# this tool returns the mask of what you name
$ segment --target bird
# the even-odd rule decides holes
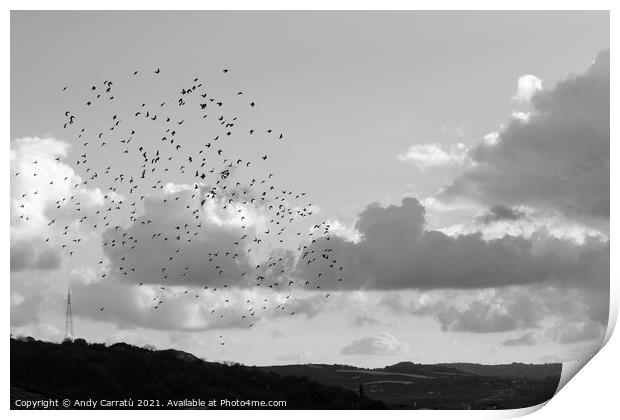
[[[160,308],[166,295],[175,292],[168,287],[174,279],[186,287],[181,295],[193,296],[192,302],[210,295],[221,305],[233,306],[236,302],[225,294],[234,287],[230,282],[234,277],[272,293],[288,288],[287,303],[296,290],[319,294],[318,281],[338,272],[338,284],[347,276],[336,254],[329,246],[329,225],[327,221],[318,222],[308,234],[294,226],[302,220],[312,220],[313,208],[305,193],[277,185],[277,159],[260,165],[251,164],[258,158],[267,161],[266,147],[256,142],[243,154],[235,152],[234,143],[251,139],[240,135],[249,133],[253,142],[261,139],[254,134],[265,131],[260,125],[243,126],[243,111],[248,112],[247,102],[230,100],[231,96],[250,96],[251,92],[237,88],[217,95],[206,89],[201,78],[193,77],[180,85],[174,97],[162,96],[152,103],[141,100],[132,104],[117,87],[125,84],[111,80],[77,89],[62,88],[68,99],[75,98],[61,121],[69,136],[75,136],[75,147],[82,150],[76,154],[75,176],[65,177],[63,182],[69,184],[68,195],[59,196],[54,206],[59,214],[47,220],[46,246],[56,246],[67,255],[75,255],[86,239],[83,225],[105,234],[102,245],[106,258],[98,260],[100,282],[111,282],[120,277],[143,289],[141,293],[153,293],[153,309]],[[186,265],[183,261],[191,261],[192,247],[203,244],[211,228],[204,215],[212,207],[224,214],[231,214],[240,234],[210,245],[204,260]],[[300,262],[316,272],[297,282],[287,276],[295,275],[294,269],[273,250],[273,246],[283,246],[284,238],[297,241]],[[246,328],[255,326],[259,311],[266,311],[271,308],[284,309],[286,304],[265,299],[242,315]],[[44,200],[48,193],[36,190],[26,191],[17,208],[22,212],[20,220],[30,223],[27,212],[31,200]],[[91,186],[103,192],[102,205],[95,210],[84,204],[84,189]],[[189,279],[199,278],[203,266],[213,270],[209,275],[217,284],[205,286],[196,294]],[[178,221],[173,226],[151,217],[146,209],[155,205]],[[209,140],[201,146],[192,142],[188,130],[205,129]],[[265,260],[253,268],[240,270],[248,253]],[[114,101],[104,107],[98,106],[103,100],[112,101],[116,95],[128,105],[126,110],[116,107]],[[266,212],[264,230],[257,227],[254,213]],[[136,256],[147,253],[152,264],[136,265]],[[284,140],[284,130],[275,127],[266,129],[267,134],[278,133],[277,139]],[[181,181],[187,188],[180,191],[169,190],[169,183]],[[225,323],[230,317],[214,308],[209,312]],[[76,214],[76,223],[59,223],[66,214]],[[146,287],[144,279],[152,269],[158,273]],[[55,189],[60,180],[47,179],[46,188]],[[139,71],[124,77],[137,84]],[[55,156],[55,165],[71,165]],[[44,177],[40,169],[33,169],[33,176]],[[320,292],[326,300],[331,293]],[[99,139],[97,145],[92,145],[92,138]],[[249,109],[257,105],[252,99]],[[190,112],[191,107],[203,112]],[[21,176],[22,168],[13,175]],[[160,247],[164,252],[151,252]],[[160,74],[159,66],[153,73]]]

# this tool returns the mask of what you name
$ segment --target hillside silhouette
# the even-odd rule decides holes
[[[57,344],[27,338],[11,339],[11,402],[13,409],[15,400],[53,398],[122,400],[127,398],[138,399],[157,399],[162,403],[192,399],[221,400],[286,401],[286,409],[503,409],[533,406],[549,400],[558,388],[562,364],[532,365],[517,363],[502,365],[481,365],[469,363],[457,363],[428,365],[404,362],[382,368],[368,369],[345,365],[310,364],[252,367],[235,364],[207,362],[189,353],[177,350],[156,350],[120,343],[107,346],[78,339]],[[222,406],[208,408],[244,408]],[[180,408],[165,405],[158,408]]]
[[[15,408],[14,402],[18,398],[53,398],[122,400],[128,398],[170,400],[177,401],[192,399],[286,401],[286,409],[362,409],[385,408],[381,402],[362,397],[357,392],[320,384],[303,377],[283,376],[253,367],[206,362],[188,353],[176,350],[151,350],[123,343],[107,346],[103,344],[90,344],[81,339],[57,344],[29,339],[11,339],[11,407]]]

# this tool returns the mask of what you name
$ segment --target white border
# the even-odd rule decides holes
[[[354,2],[341,0],[287,1],[280,0],[262,1],[240,0],[216,1],[177,0],[173,2],[154,0],[143,2],[132,0],[116,0],[81,2],[73,0],[55,1],[52,8],[59,10],[145,10],[144,6],[157,10],[349,10],[403,10],[611,10],[611,45],[616,38],[615,26],[617,13],[613,8],[614,2],[601,0],[552,2],[539,0],[501,1],[478,0],[465,2],[453,0],[419,1],[390,0],[376,1],[358,0]],[[586,416],[594,418],[611,418],[617,410],[615,381],[619,372],[618,356],[620,347],[617,337],[613,337],[583,370],[578,379],[572,381],[540,411],[535,408],[518,410],[485,412],[449,411],[401,411],[383,412],[379,414],[410,419],[412,416],[424,418],[502,418],[515,417],[537,411],[532,418],[543,419],[582,419]],[[225,419],[250,416],[254,419],[307,418],[326,415],[331,416],[352,415],[361,419],[374,417],[379,413],[358,411],[352,413],[299,411],[293,412],[267,412],[261,411],[204,413],[195,411],[173,413],[196,418],[212,415]],[[8,0],[3,21],[3,35],[2,50],[4,58],[10,56],[10,10],[39,10],[48,9],[52,6],[49,1],[18,1]],[[2,105],[4,125],[6,131],[4,162],[7,166],[1,181],[5,191],[9,190],[8,165],[10,130],[10,67],[5,64],[2,68],[4,82],[2,90],[4,101]],[[2,244],[1,265],[6,276],[4,282],[6,303],[10,296],[9,269],[9,236],[7,228]],[[5,367],[4,372],[9,370],[9,350],[8,341],[9,331],[10,305],[6,304],[3,313],[6,343],[2,347],[2,358]],[[618,292],[617,281],[612,281],[610,327],[607,336],[608,340],[615,325],[618,311]],[[132,417],[155,419],[170,417],[170,412],[131,412]],[[84,416],[84,412],[70,411],[47,412],[43,414],[47,417],[80,418]],[[2,408],[8,410],[9,379],[5,377],[0,391]],[[618,279],[615,242],[611,244],[611,279]],[[21,418],[31,418],[44,412],[11,411],[9,415]],[[618,92],[617,86],[612,80],[611,115],[618,115],[613,112]],[[86,415],[96,418],[109,418],[110,412],[91,412]],[[616,197],[611,196],[611,214],[617,214],[618,204]],[[6,204],[0,209],[5,223],[9,220],[9,208]],[[617,157],[618,146],[616,141],[611,141],[611,155]],[[611,69],[617,69],[615,52],[611,52]],[[618,170],[611,164],[611,180],[616,179]],[[612,119],[611,138],[616,138],[616,125]],[[617,229],[612,222],[610,235],[615,238]]]

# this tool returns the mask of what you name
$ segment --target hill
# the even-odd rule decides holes
[[[515,378],[540,379],[557,376],[561,374],[561,364],[542,364],[544,365],[516,363],[493,365],[484,365],[469,363],[452,363],[443,365],[458,370],[458,371],[470,373],[482,376],[489,376]]]
[[[326,385],[337,385],[353,391],[362,387],[366,395],[383,401],[388,408],[403,409],[419,408],[436,409],[482,409],[521,408],[539,404],[548,400],[553,396],[557,388],[561,373],[562,364],[538,365],[513,364],[507,365],[446,364],[426,365],[402,362],[382,369],[363,369],[352,366],[315,364],[309,365],[270,366],[262,368],[267,372],[304,377]]]
[[[150,408],[193,408],[192,401],[217,401],[217,406],[204,408],[245,408],[239,405],[222,407],[221,400],[236,401],[286,401],[286,409],[346,409],[385,408],[381,402],[362,397],[355,391],[317,383],[307,378],[277,375],[259,368],[206,362],[188,353],[175,350],[154,351],[122,343],[106,346],[102,344],[90,344],[82,340],[58,344],[39,341],[30,338],[22,340],[11,339],[11,407],[16,408],[16,400],[53,399],[126,401],[130,397],[135,405],[121,408],[138,408],[138,400],[157,400],[160,405],[145,407]],[[170,406],[167,401],[178,404]],[[252,408],[274,408],[253,406]]]
[[[55,399],[134,400],[157,400],[161,406],[144,408],[200,408],[190,404],[195,400],[218,402],[215,406],[201,408],[244,408],[239,406],[222,406],[221,401],[286,401],[287,409],[369,409],[376,408],[413,409],[493,409],[529,407],[546,401],[554,395],[561,375],[562,364],[532,365],[517,363],[505,365],[484,365],[461,363],[427,365],[404,362],[378,369],[366,369],[345,365],[314,364],[254,367],[207,362],[188,353],[172,349],[156,351],[121,343],[109,346],[87,343],[83,340],[55,344],[30,339],[11,340],[11,403],[14,409],[16,400]],[[247,408],[273,408],[256,406]],[[122,408],[143,408],[135,406]]]

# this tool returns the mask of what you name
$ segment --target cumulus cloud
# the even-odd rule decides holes
[[[446,146],[434,143],[428,144],[419,144],[410,146],[406,153],[397,156],[398,160],[415,164],[418,168],[423,170],[430,167],[461,167],[466,165],[468,161],[468,150],[467,146],[461,143],[454,145]]]
[[[246,247],[247,242],[239,239],[245,234],[253,238],[256,233],[256,225],[251,220],[259,217],[247,209],[240,213],[234,208],[222,209],[222,199],[205,199],[196,189],[177,189],[161,197],[147,197],[144,201],[144,212],[136,221],[126,228],[111,228],[103,233],[104,251],[110,263],[110,272],[115,276],[133,284],[201,285],[211,287],[239,285],[252,286],[256,281],[253,258]]]
[[[467,234],[481,233],[484,239],[489,240],[502,238],[507,235],[521,237],[535,240],[542,240],[547,237],[559,239],[577,244],[583,244],[588,242],[593,238],[597,238],[600,243],[609,241],[609,235],[595,228],[580,223],[554,212],[539,211],[524,207],[508,208],[524,214],[514,219],[502,218],[490,211],[480,212],[473,216],[473,223],[468,221],[440,227],[438,230],[452,237]]]
[[[592,237],[582,244],[549,236],[547,232],[542,232],[529,238],[514,236],[505,236],[487,241],[479,232],[451,237],[436,230],[425,230],[425,209],[415,198],[407,197],[402,200],[401,204],[382,207],[378,204],[369,205],[359,216],[355,228],[361,235],[357,244],[338,237],[331,237],[329,243],[314,243],[309,249],[319,254],[328,246],[344,269],[329,268],[329,261],[306,264],[305,260],[297,263],[297,274],[303,278],[315,280],[321,272],[321,288],[373,289],[378,290],[401,289],[466,289],[540,283],[551,281],[563,284],[584,284],[601,289],[608,287],[609,267],[605,265],[609,258],[609,242]]]
[[[353,228],[348,227],[342,223],[337,220],[327,220],[327,223],[329,226],[328,232],[331,234],[336,235],[349,241],[354,242],[358,242],[360,238],[360,234]]]
[[[482,141],[468,153],[475,165],[470,166],[446,188],[442,195],[444,199],[467,197],[488,205],[501,204],[506,206],[525,205],[536,208],[553,210],[587,223],[601,224],[608,230],[610,177],[609,166],[610,138],[610,112],[609,51],[603,51],[584,74],[568,78],[549,90],[540,90],[535,78],[524,79],[519,97],[530,99],[532,109],[528,119],[513,119],[500,131],[496,142]]]
[[[364,327],[370,325],[375,325],[379,324],[379,322],[375,317],[370,314],[366,313],[359,313],[354,316],[351,322],[352,325],[356,327]]]
[[[583,342],[594,341],[601,342],[605,334],[605,329],[603,325],[592,320],[585,320],[581,319],[567,318],[559,321],[555,327],[550,330],[549,335],[554,339],[562,344],[571,344]]]
[[[308,265],[293,251],[269,248],[268,254],[258,254],[239,238],[244,234],[251,236],[265,227],[260,208],[234,205],[222,210],[222,202],[211,198],[199,205],[202,186],[168,184],[161,187],[161,196],[145,197],[143,213],[131,225],[111,227],[102,235],[107,266],[74,274],[83,280],[74,282],[75,316],[112,323],[122,328],[197,331],[219,328],[247,328],[249,323],[297,314],[312,317],[325,309],[325,293],[302,293],[304,280],[328,290],[423,290],[424,298],[410,302],[386,299],[383,305],[395,313],[433,318],[445,332],[494,333],[547,327],[549,339],[565,344],[597,341],[603,335],[608,316],[609,240],[586,235],[580,242],[558,237],[544,229],[525,236],[501,234],[489,239],[479,231],[451,234],[426,228],[426,208],[410,196],[394,206],[371,205],[359,214],[354,227],[330,221],[330,239],[308,244],[307,251],[320,255],[327,247],[338,262],[333,268],[327,260]],[[549,91],[542,90],[542,83],[535,76],[521,77],[515,99],[532,107],[471,148],[461,144],[450,146],[436,144],[414,145],[397,158],[423,169],[434,167],[459,167],[464,173],[451,183],[441,197],[473,199],[490,209],[476,219],[484,225],[522,221],[532,208],[562,213],[566,218],[609,220],[609,54],[603,53],[586,73],[563,81]],[[67,156],[68,144],[54,139],[25,138],[11,142],[11,269],[15,272],[32,269],[45,270],[57,268],[63,259],[57,251],[60,233],[50,220],[80,231],[73,207],[78,201],[90,221],[107,199],[98,188],[89,188],[62,158]],[[11,303],[12,326],[27,329],[36,321],[43,296],[23,286],[12,288]],[[360,338],[342,349],[343,354],[397,354],[407,347],[394,337],[386,333]],[[369,310],[354,315],[352,325],[362,326],[375,325],[381,317]],[[537,343],[531,332],[502,342],[504,346],[531,345]],[[268,299],[270,304],[249,316],[248,299],[253,305]],[[282,258],[277,267],[266,269],[263,264],[269,257]],[[281,286],[295,279],[295,285],[285,293]],[[59,199],[71,196],[75,199],[59,203]]]
[[[493,223],[494,222],[507,220],[508,221],[513,221],[522,219],[526,216],[525,212],[515,208],[512,208],[500,205],[496,205],[491,207],[488,211],[478,216],[477,220],[485,224]]]
[[[59,267],[63,258],[57,248],[50,246],[41,245],[41,238],[29,238],[27,239],[16,239],[11,243],[10,267],[11,271],[19,271],[29,269],[47,270]]]
[[[81,221],[95,220],[95,211],[105,203],[104,196],[100,189],[88,187],[69,165],[61,162],[68,154],[69,144],[53,138],[19,138],[11,142],[10,158],[11,174],[11,271],[17,271],[30,269],[47,270],[57,268],[62,260],[60,243],[63,227],[69,226],[68,232],[80,234],[81,223],[75,210],[77,205],[80,209],[79,217],[87,217]]]
[[[542,89],[542,80],[536,76],[530,74],[526,74],[519,77],[517,85],[517,90],[514,95],[512,99],[517,102],[527,102],[531,100],[534,95]]]
[[[354,341],[342,349],[341,353],[345,355],[393,355],[404,351],[409,347],[404,343],[400,342],[397,338],[390,334],[386,333],[380,333],[376,335],[365,337]]]
[[[487,240],[478,232],[453,237],[438,231],[425,229],[425,209],[415,198],[404,198],[401,204],[385,207],[375,204],[368,206],[359,216],[354,228],[356,235],[350,239],[334,234],[329,241],[322,240],[309,244],[308,251],[320,255],[326,247],[332,248],[337,264],[328,259],[310,264],[291,251],[275,250],[269,255],[279,260],[277,267],[266,269],[264,263],[258,270],[254,267],[265,260],[251,256],[240,238],[243,233],[251,233],[257,228],[250,224],[242,232],[235,210],[216,212],[217,206],[204,205],[198,213],[186,208],[192,201],[192,190],[184,190],[168,195],[168,203],[161,197],[145,198],[144,213],[128,228],[112,228],[104,234],[105,252],[110,262],[110,274],[128,283],[224,287],[254,287],[258,283],[280,289],[294,281],[293,288],[303,287],[305,281],[310,280],[312,287],[319,286],[323,289],[403,289],[474,288],[536,283],[552,280],[569,283],[579,281],[591,275],[593,267],[608,253],[608,242],[592,240],[582,245],[548,240],[545,236],[526,238],[508,236]],[[514,218],[520,216],[517,210],[494,207],[489,218]],[[586,251],[591,257],[584,259]],[[259,275],[265,279],[257,281]]]
[[[532,346],[536,344],[536,340],[534,337],[532,332],[528,332],[521,336],[511,339],[505,340],[501,345],[508,346]]]
[[[317,315],[325,306],[324,295],[316,293],[300,293],[294,296],[289,293],[281,293],[268,289],[255,288],[251,289],[229,288],[224,291],[209,292],[199,288],[169,287],[163,290],[156,286],[132,286],[113,280],[104,280],[90,284],[80,283],[72,285],[73,307],[74,316],[111,323],[122,329],[145,328],[156,330],[169,330],[196,331],[227,328],[250,328],[250,324],[257,325],[271,319],[295,316],[311,318]]]
[[[496,289],[486,289],[470,295],[436,294],[433,299],[426,295],[418,302],[403,303],[386,300],[385,304],[404,312],[419,316],[433,316],[439,323],[443,331],[483,333],[512,331],[521,328],[527,328],[536,327],[539,319],[540,308],[532,298],[526,289],[515,289],[508,291],[500,291]],[[400,309],[393,305],[401,305]]]
[[[607,319],[599,316],[595,309],[599,307],[608,308],[608,296],[575,286],[569,287],[547,284],[532,286],[516,286],[500,288],[489,288],[466,291],[459,290],[429,291],[414,296],[399,294],[388,295],[379,301],[378,308],[385,308],[398,316],[410,315],[420,317],[428,317],[437,321],[442,331],[447,332],[476,333],[498,333],[530,329],[535,328],[544,330],[548,339],[561,343],[585,341],[604,336]]]

